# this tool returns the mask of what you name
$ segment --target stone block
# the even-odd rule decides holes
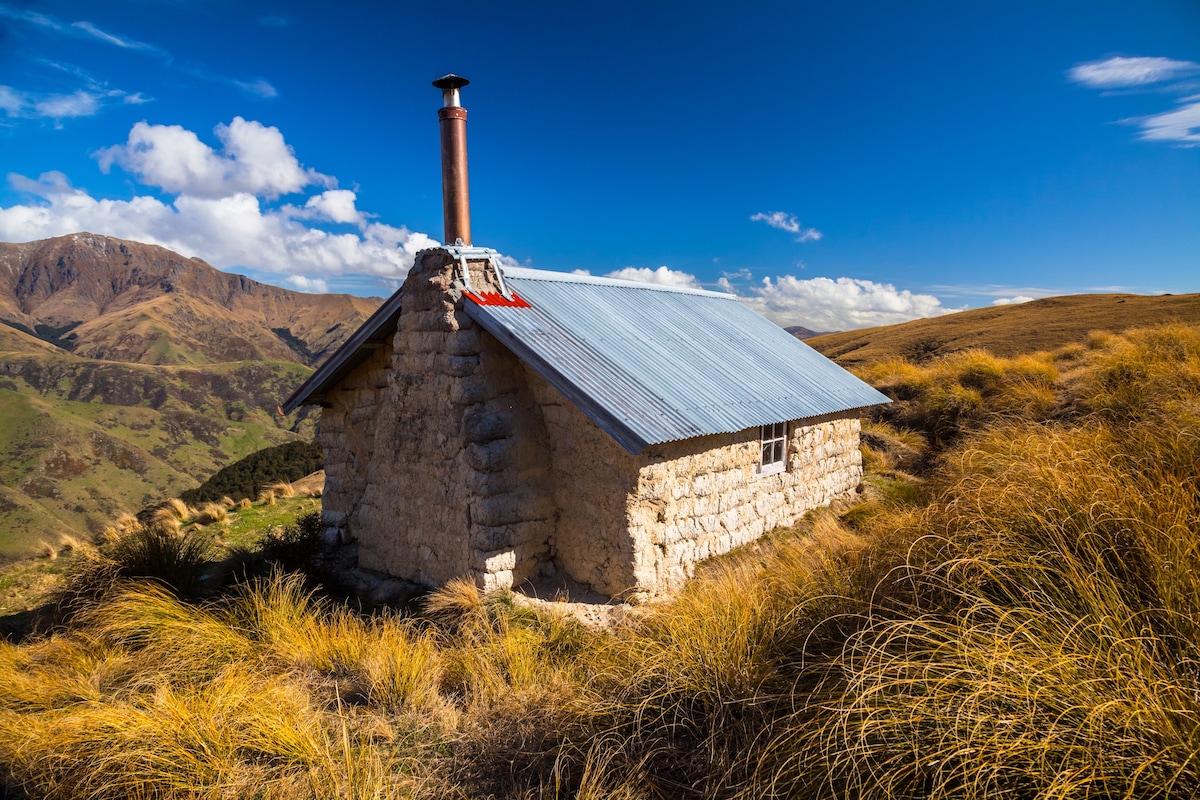
[[[511,436],[513,431],[513,418],[511,413],[505,411],[491,412],[481,409],[469,411],[463,418],[464,436],[468,442],[485,443]]]
[[[328,509],[323,509],[321,515],[322,523],[329,526],[342,526],[346,524],[347,520],[347,514],[343,511]]]
[[[510,572],[515,569],[517,562],[515,550],[510,549],[503,549],[489,552],[472,552],[470,562],[471,569],[484,572],[495,573],[506,571]]]
[[[474,549],[484,551],[497,550],[511,547],[514,543],[515,531],[513,526],[496,526],[496,527],[473,525],[471,533],[471,545]]]
[[[513,585],[513,573],[510,571],[501,571],[496,573],[475,571],[473,574],[476,584],[484,593],[488,592],[506,589],[511,589]]]
[[[447,351],[450,355],[459,356],[479,355],[481,347],[481,341],[478,329],[461,329],[447,340]]]
[[[473,523],[487,527],[493,527],[514,524],[525,520],[527,511],[524,499],[519,493],[511,492],[478,499],[470,503],[471,518]]]
[[[480,362],[480,356],[452,356],[446,355],[439,358],[439,371],[447,375],[458,378],[470,376],[478,370]]]
[[[510,439],[502,439],[484,444],[476,443],[469,444],[464,450],[466,462],[473,470],[486,473],[498,472],[512,465],[515,459],[515,442]]]
[[[489,496],[509,491],[515,487],[515,480],[510,469],[494,472],[484,472],[468,469],[465,481],[467,488],[471,494],[478,496]]]
[[[451,385],[449,398],[451,403],[458,405],[473,405],[483,403],[495,396],[495,388],[486,380],[477,376],[473,376],[456,382]]]

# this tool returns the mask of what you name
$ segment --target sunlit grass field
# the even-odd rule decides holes
[[[708,564],[682,594],[608,630],[588,630],[572,619],[456,582],[425,598],[417,611],[372,610],[317,594],[302,573],[271,566],[271,545],[246,544],[236,568],[196,584],[184,579],[215,556],[162,546],[130,576],[137,537],[179,542],[199,533],[117,531],[90,562],[108,566],[68,574],[57,624],[18,643],[0,643],[0,774],[12,796],[36,798],[375,798],[396,797],[765,798],[1186,798],[1200,795],[1200,495],[1200,329],[1178,325],[1096,336],[1053,352],[1000,358],[975,350],[922,364],[890,361],[861,368],[862,376],[899,400],[864,425],[868,491],[854,509],[815,512],[802,524]]]

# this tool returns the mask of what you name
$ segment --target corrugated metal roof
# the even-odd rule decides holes
[[[508,286],[531,305],[527,308],[464,302],[468,314],[565,395],[632,454],[650,445],[710,434],[733,432],[764,424],[813,417],[890,402],[888,398],[739,302],[733,295],[509,267],[503,273]]]

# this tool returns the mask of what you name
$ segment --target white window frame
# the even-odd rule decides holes
[[[760,426],[760,462],[758,466],[757,474],[762,476],[782,473],[786,470],[788,457],[788,432],[789,422],[776,423]]]

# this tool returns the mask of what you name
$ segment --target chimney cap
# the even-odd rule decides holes
[[[469,80],[465,78],[452,73],[450,73],[432,82],[433,86],[440,89],[447,90],[457,89],[469,84]]]

